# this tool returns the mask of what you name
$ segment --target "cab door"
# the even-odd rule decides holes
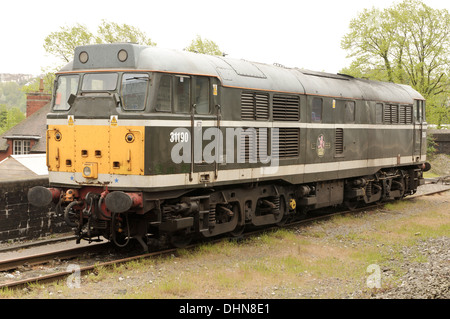
[[[414,116],[413,123],[413,157],[413,161],[419,161],[422,154],[422,148],[427,142],[423,140],[426,138],[426,133],[424,130],[425,104],[425,101],[421,100],[414,100],[413,110]]]
[[[212,182],[216,179],[218,172],[218,161],[220,160],[222,152],[222,138],[220,130],[220,113],[220,109],[213,107],[213,99],[214,93],[212,89],[212,83],[213,79],[203,76],[192,76],[192,97],[191,120],[191,131],[193,132],[192,147],[193,166],[192,171],[198,175],[198,181],[202,183]]]

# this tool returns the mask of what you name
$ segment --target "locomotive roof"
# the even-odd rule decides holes
[[[224,86],[289,93],[307,94],[367,100],[387,101],[411,104],[414,99],[424,99],[420,94],[409,86],[405,85],[354,78],[350,76],[339,74],[332,74],[265,64],[236,59],[154,47],[149,47],[128,43],[116,43],[81,46],[75,49],[75,59],[60,71],[63,72],[90,70],[94,69],[135,70],[147,70],[151,71],[213,76],[219,78]],[[119,61],[119,53],[122,49],[128,53],[124,62]],[[81,52],[87,52],[88,59],[84,64],[79,59]]]

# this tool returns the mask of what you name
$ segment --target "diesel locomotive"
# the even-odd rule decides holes
[[[400,198],[414,193],[423,182],[423,171],[430,169],[426,159],[426,140],[425,99],[410,86],[361,79],[342,74],[332,74],[229,58],[143,46],[128,43],[80,46],[75,49],[74,60],[56,74],[51,113],[47,116],[47,162],[50,187],[34,187],[28,193],[29,202],[39,207],[55,203],[55,208],[75,230],[78,239],[97,240],[103,237],[122,247],[134,238],[147,250],[150,244],[165,242],[181,247],[195,237],[210,237],[223,234],[240,235],[246,226],[283,225],[286,221],[322,207],[342,205],[352,208],[362,203],[371,203]]]

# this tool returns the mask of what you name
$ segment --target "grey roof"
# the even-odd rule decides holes
[[[409,86],[354,78],[349,76],[289,68],[235,59],[153,47],[148,47],[127,43],[117,43],[82,46],[75,49],[75,59],[60,71],[90,70],[94,68],[107,69],[135,69],[162,72],[167,72],[215,76],[220,79],[224,86],[294,93],[311,94],[340,97],[412,104],[413,99],[424,99],[421,95]],[[129,53],[127,60],[123,62],[118,61],[118,54],[120,50],[125,50]],[[78,57],[81,52],[88,52],[89,58],[86,63],[81,63]]]
[[[46,154],[28,154],[26,155],[11,155],[2,161],[0,161],[0,179],[11,179],[19,177],[24,177],[43,176],[48,175],[48,170],[46,164]]]
[[[0,151],[5,151],[8,149],[7,138],[9,139],[13,138],[20,139],[36,139],[36,143],[30,151],[33,153],[46,153],[46,117],[50,110],[50,103],[49,103],[40,109],[15,126],[9,130],[0,135]]]

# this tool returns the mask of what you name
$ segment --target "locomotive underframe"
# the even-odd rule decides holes
[[[192,190],[173,190],[165,192],[135,192],[109,191],[99,187],[88,186],[77,189],[56,189],[59,196],[57,211],[65,217],[67,223],[74,228],[79,240],[83,239],[95,241],[103,237],[114,242],[118,246],[126,246],[133,237],[140,242],[144,250],[148,250],[148,245],[172,245],[179,247],[186,245],[194,237],[211,237],[223,234],[240,235],[245,227],[255,227],[275,224],[282,225],[288,220],[302,218],[308,213],[323,207],[343,205],[351,209],[358,205],[396,199],[415,193],[417,189],[423,182],[421,164],[403,167],[381,169],[376,174],[345,179],[293,185],[280,181],[271,181]],[[123,206],[126,198],[129,198],[128,206]]]

